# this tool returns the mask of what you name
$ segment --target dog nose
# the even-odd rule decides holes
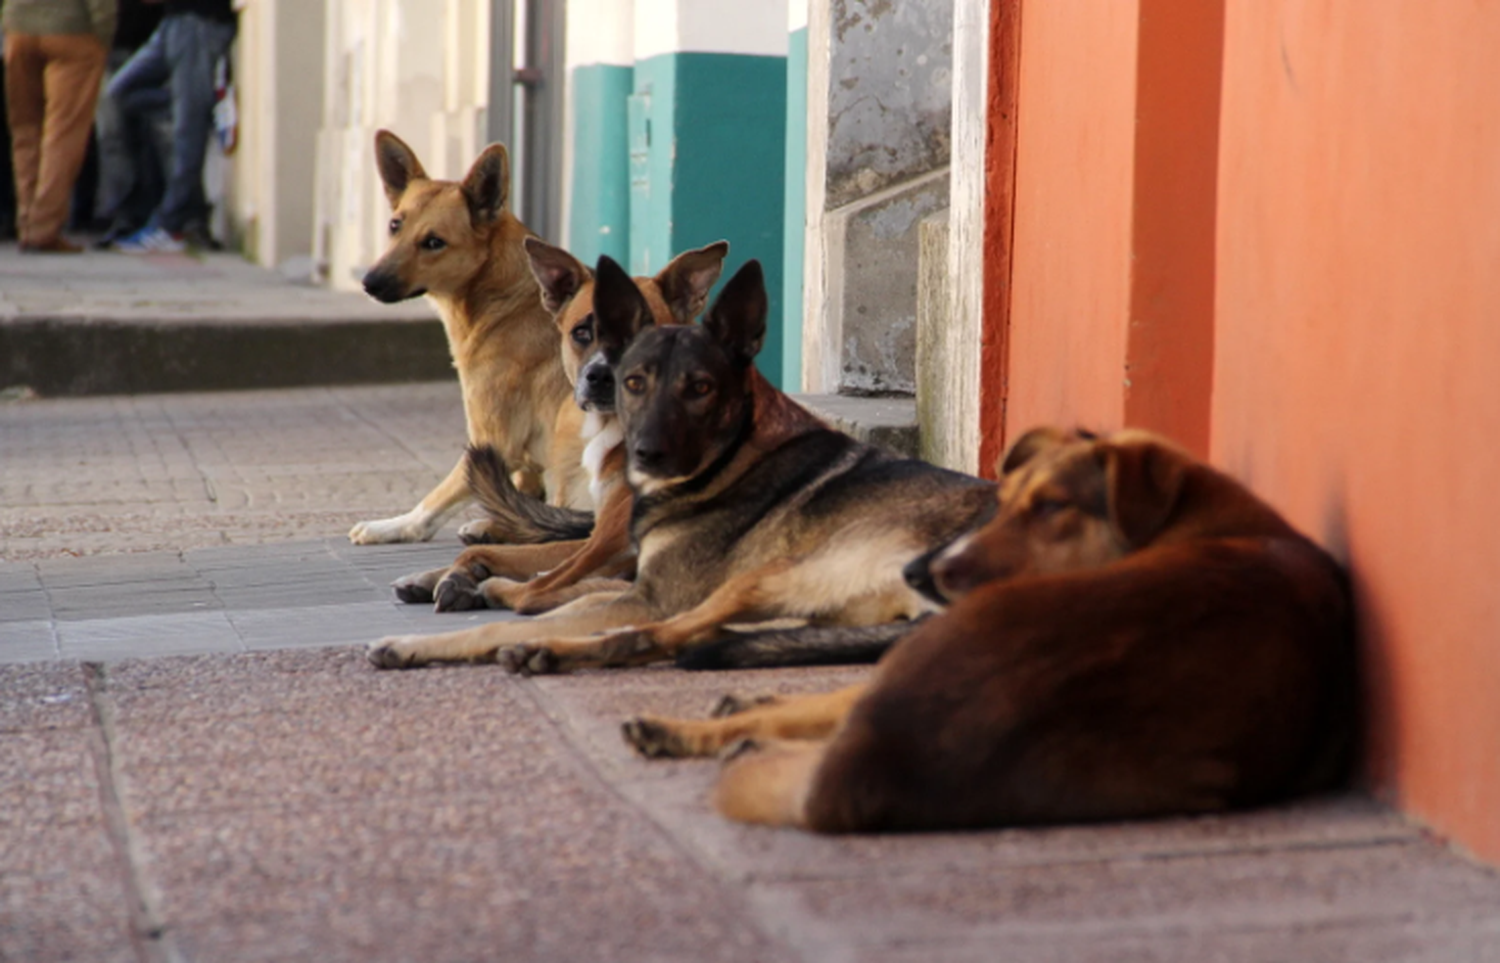
[[[599,387],[613,383],[613,377],[611,372],[607,367],[601,366],[595,366],[586,370],[584,376],[588,384],[592,387]]]
[[[363,287],[366,293],[380,301],[385,302],[396,300],[396,279],[388,274],[371,270],[366,274],[362,280]]]
[[[975,567],[971,561],[961,554],[940,557],[929,565],[929,580],[941,596],[952,599],[966,592],[975,585]]]
[[[666,451],[658,446],[643,444],[638,444],[632,450],[632,456],[639,467],[646,468],[658,467],[666,460]]]

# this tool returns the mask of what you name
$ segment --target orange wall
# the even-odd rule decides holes
[[[1127,424],[1166,432],[1199,454],[1208,454],[1213,342],[1215,206],[1223,0],[1032,0],[1021,4],[1012,260],[1005,266],[1011,285],[986,278],[986,291],[1008,291],[1006,433],[1012,436],[1039,422],[1075,423],[1105,429]],[[1003,88],[1009,77],[997,70],[991,86]]]
[[[1226,12],[1217,241],[1217,336],[1212,413],[1212,456],[1348,560],[1357,586],[1371,678],[1374,775],[1396,801],[1492,861],[1500,858],[1500,494],[1500,234],[1500,3],[1319,0],[1229,0]]]
[[[1010,438],[1041,421],[1116,427],[1122,423],[1126,322],[1129,300],[1137,12],[1136,0],[1027,0],[1022,4],[1016,151],[1014,233],[1008,360],[1010,371],[1005,425]]]
[[[1209,454],[1209,403],[1213,365],[1214,237],[1223,16],[1223,0],[1141,0],[1137,66],[1131,298],[1126,355],[1125,424],[1166,433],[1200,456]]]

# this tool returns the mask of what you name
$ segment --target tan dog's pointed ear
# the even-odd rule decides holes
[[[527,237],[523,243],[529,259],[532,272],[541,287],[543,305],[550,314],[557,315],[565,305],[592,276],[590,270],[568,252],[534,237]]]
[[[1182,455],[1166,445],[1150,441],[1136,441],[1122,444],[1101,441],[1099,448],[1104,465],[1110,521],[1134,550],[1149,545],[1167,524],[1178,505],[1186,474],[1187,464]]]
[[[500,215],[508,199],[510,176],[508,153],[503,144],[495,143],[488,146],[471,167],[461,184],[461,190],[468,204],[472,222],[477,226],[488,224]]]
[[[1078,439],[1080,434],[1051,426],[1043,426],[1029,430],[1013,443],[996,463],[996,475],[1002,477],[1020,468],[1044,450]]]
[[[375,134],[375,153],[378,172],[393,210],[397,207],[402,196],[411,182],[426,179],[427,175],[412,149],[392,132],[382,129]]]
[[[698,249],[685,252],[677,256],[656,276],[655,280],[675,321],[681,324],[688,324],[703,310],[709,292],[721,274],[724,260],[729,250],[729,242],[721,240]]]

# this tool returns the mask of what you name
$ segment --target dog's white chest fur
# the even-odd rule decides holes
[[[589,440],[582,454],[581,463],[589,477],[589,491],[597,509],[603,497],[604,484],[600,476],[605,458],[618,445],[623,442],[623,430],[617,418],[604,416],[597,412],[587,412],[580,436]]]

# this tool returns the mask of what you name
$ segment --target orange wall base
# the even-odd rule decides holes
[[[1218,227],[1217,349],[1212,456],[1348,560],[1358,589],[1370,676],[1373,774],[1395,800],[1489,860],[1500,860],[1500,694],[1500,402],[1500,88],[1494,66],[1500,46],[1500,6],[1492,4],[1255,0],[1231,0],[1227,17]]]

